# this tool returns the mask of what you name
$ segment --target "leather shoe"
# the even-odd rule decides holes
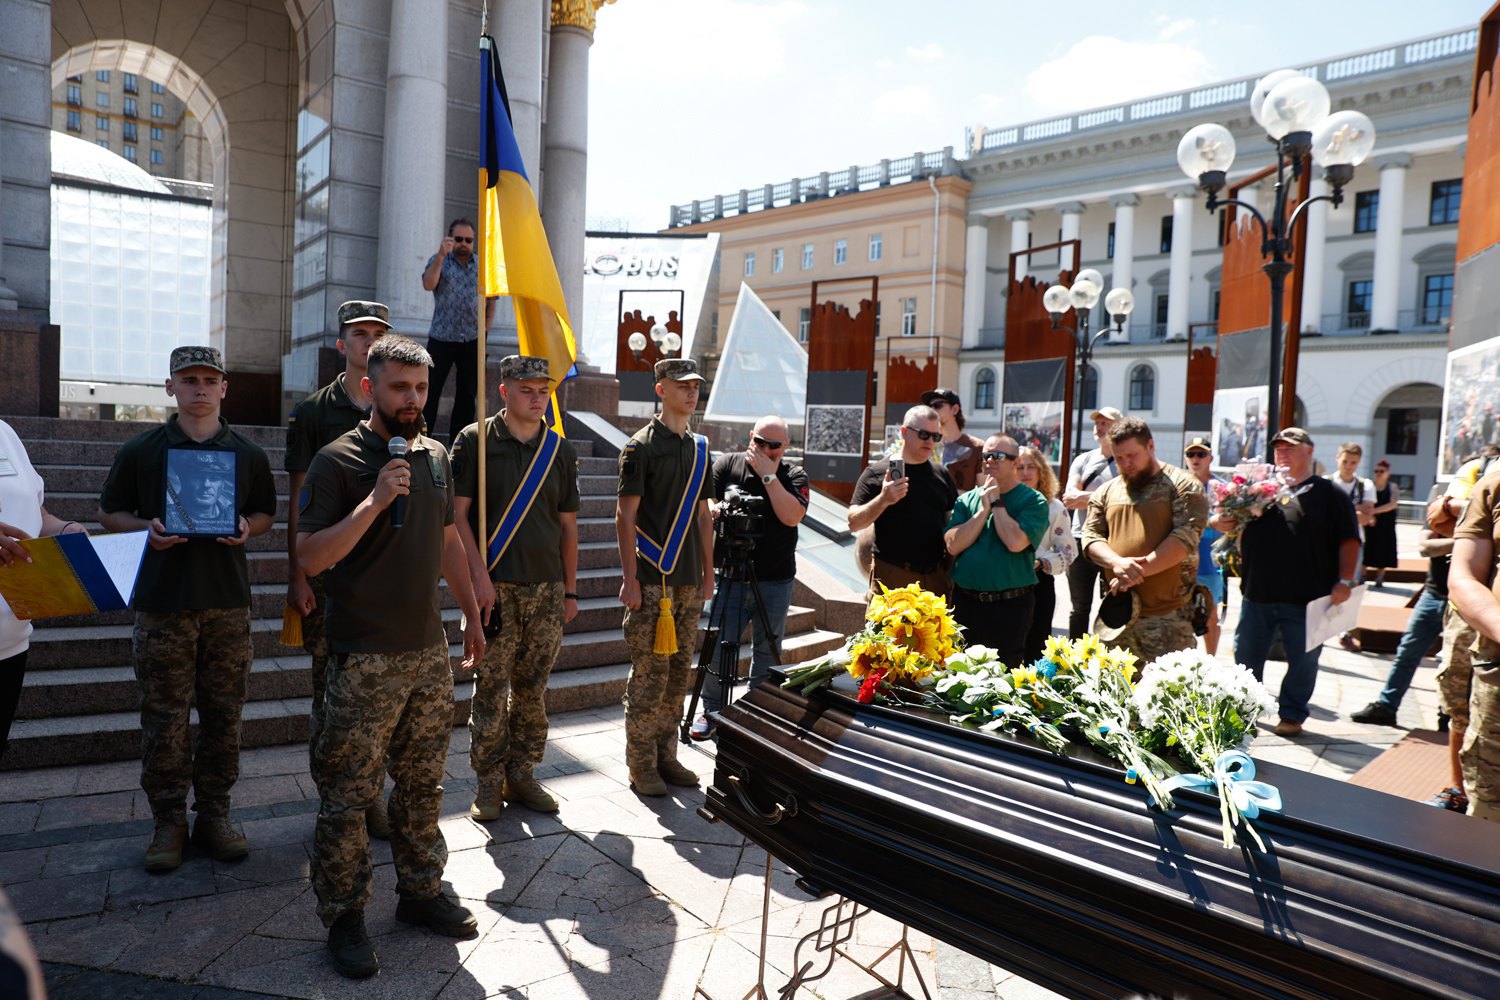
[[[422,925],[437,933],[454,938],[465,938],[477,935],[477,921],[468,909],[439,893],[433,897],[419,898],[401,894],[395,913],[396,918],[405,923]]]
[[[1462,813],[1467,811],[1469,801],[1463,789],[1455,787],[1449,787],[1444,789],[1427,802],[1428,805]]]
[[[1301,734],[1303,730],[1303,723],[1284,718],[1280,718],[1273,731],[1275,735],[1285,737],[1291,737]]]
[[[144,868],[150,872],[163,872],[173,870],[181,865],[187,837],[187,824],[157,820],[153,838],[144,855]]]
[[[682,787],[697,787],[701,783],[698,775],[675,759],[659,759],[657,767],[658,772],[663,781],[669,784]]]
[[[646,769],[638,770],[632,769],[629,773],[630,786],[639,794],[644,796],[661,797],[667,794],[667,786],[655,769]]]
[[[1395,709],[1380,701],[1370,703],[1350,716],[1351,721],[1362,724],[1369,724],[1391,726],[1396,726],[1397,714]]]
[[[250,853],[250,847],[244,834],[223,815],[207,816],[199,814],[194,823],[192,838],[194,844],[206,851],[215,861],[237,861]]]
[[[501,784],[497,783],[481,781],[476,792],[475,800],[470,809],[470,816],[482,822],[492,821],[499,818],[503,809]]]
[[[527,771],[507,775],[503,790],[503,797],[506,802],[517,802],[536,812],[549,813],[557,812],[559,808],[557,800],[541,786],[539,782]]]
[[[391,830],[386,799],[383,794],[378,796],[374,804],[367,809],[365,815],[367,830],[371,837],[382,840],[390,840]]]
[[[327,943],[334,967],[343,976],[354,979],[363,979],[375,975],[379,970],[378,959],[365,929],[362,910],[351,910],[344,913],[330,926]]]

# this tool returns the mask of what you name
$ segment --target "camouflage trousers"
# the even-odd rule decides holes
[[[528,770],[543,759],[548,729],[545,699],[548,681],[560,649],[563,632],[564,583],[560,582],[536,583],[495,583],[496,605],[493,614],[500,616],[501,632],[487,645],[485,656],[476,670],[470,720],[471,764],[481,782],[497,781],[510,771]]]
[[[372,869],[364,813],[383,792],[383,771],[388,767],[394,782],[389,808],[391,846],[399,892],[420,897],[438,893],[448,848],[438,827],[443,793],[442,783],[453,720],[453,679],[446,640],[421,650],[395,653],[359,653],[336,656],[330,663],[324,704],[325,716],[315,753],[321,803],[315,827],[312,871],[318,914],[327,927],[346,911],[363,909],[370,898]]]
[[[1461,742],[1469,721],[1472,671],[1472,648],[1477,634],[1450,603],[1445,613],[1442,649],[1442,664],[1436,677],[1440,708],[1450,719],[1450,738]]]
[[[311,655],[311,692],[309,751],[310,771],[315,781],[317,777],[315,757],[315,750],[323,721],[323,704],[329,655],[326,636],[326,608],[327,596],[322,575],[308,578],[308,583],[316,602],[314,610],[302,618],[303,650]]]
[[[195,811],[206,816],[228,816],[231,788],[238,778],[242,716],[252,658],[249,608],[230,608],[136,614],[132,640],[134,670],[141,691],[142,767],[141,784],[156,820],[185,824],[187,792],[192,786]],[[196,701],[198,716],[197,744],[190,746],[190,711]]]
[[[631,652],[633,666],[629,676],[625,700],[626,757],[628,766],[634,770],[655,768],[659,760],[676,760],[676,727],[690,683],[694,645],[703,603],[698,585],[668,587],[679,652],[669,656],[653,653],[662,585],[642,583],[640,609],[625,611],[624,635]]]
[[[1468,815],[1500,823],[1500,663],[1474,664],[1469,723],[1463,737],[1460,754],[1465,790],[1470,802]]]
[[[1196,648],[1197,638],[1191,623],[1191,606],[1184,607],[1158,616],[1139,616],[1120,634],[1105,645],[1125,648],[1138,657],[1137,670],[1168,652]],[[1096,632],[1103,626],[1102,621],[1096,620],[1094,626]]]

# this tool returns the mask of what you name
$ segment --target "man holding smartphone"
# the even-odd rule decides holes
[[[857,481],[850,505],[848,519],[850,531],[858,532],[872,524],[875,532],[871,593],[881,584],[893,589],[916,582],[928,591],[947,598],[951,589],[950,564],[944,540],[949,514],[958,495],[949,471],[930,460],[942,436],[940,417],[930,406],[918,405],[906,411],[901,428],[902,448],[899,455],[869,464]]]

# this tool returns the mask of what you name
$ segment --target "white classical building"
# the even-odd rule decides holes
[[[970,130],[965,173],[975,185],[969,199],[960,387],[974,432],[997,428],[1004,361],[1005,292],[1011,252],[1075,237],[1081,240],[1081,265],[1102,271],[1107,287],[1131,287],[1137,304],[1124,333],[1100,342],[1093,359],[1098,403],[1142,416],[1153,426],[1162,455],[1177,455],[1183,432],[1188,335],[1199,345],[1213,340],[1222,260],[1218,218],[1205,212],[1203,195],[1181,172],[1174,156],[1181,135],[1197,123],[1216,121],[1233,131],[1240,151],[1229,183],[1273,164],[1271,147],[1249,113],[1249,95],[1257,76],[1017,126]],[[1340,207],[1314,206],[1308,214],[1297,417],[1318,441],[1318,458],[1331,465],[1337,441],[1354,440],[1365,446],[1365,472],[1377,457],[1387,457],[1400,480],[1424,497],[1435,471],[1448,325],[1453,297],[1458,210],[1477,31],[1463,29],[1299,67],[1328,86],[1334,110],[1356,109],[1372,117],[1378,131],[1375,153],[1357,172]],[[1057,258],[1031,261],[1030,272],[1045,280],[1057,272]],[[1272,194],[1266,181],[1247,195],[1269,209]],[[1094,329],[1107,321],[1099,308]]]

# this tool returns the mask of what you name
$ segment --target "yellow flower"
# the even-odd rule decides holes
[[[1078,640],[1074,645],[1075,664],[1087,662],[1089,658],[1100,656],[1105,648],[1096,635],[1086,634]]]

